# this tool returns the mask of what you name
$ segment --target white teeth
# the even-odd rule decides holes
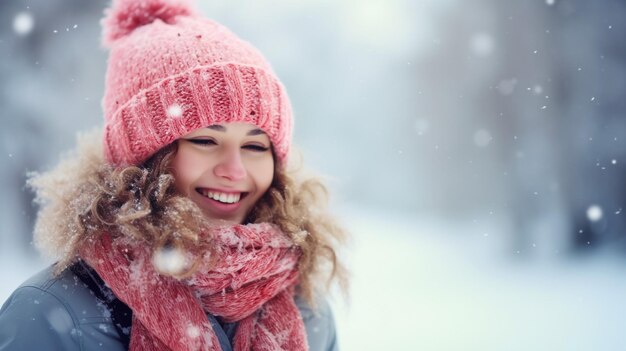
[[[235,203],[239,201],[241,197],[241,193],[233,194],[229,194],[216,192],[208,191],[203,191],[203,195],[212,199],[225,203]]]

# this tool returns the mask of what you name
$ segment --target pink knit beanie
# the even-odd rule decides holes
[[[214,124],[233,122],[246,122],[256,125],[269,136],[279,163],[284,163],[288,154],[292,130],[292,115],[290,103],[285,89],[262,54],[248,42],[243,41],[222,25],[200,16],[186,0],[114,0],[103,21],[103,44],[110,49],[103,104],[105,122],[104,149],[107,160],[114,165],[137,165],[174,140],[196,129]]]

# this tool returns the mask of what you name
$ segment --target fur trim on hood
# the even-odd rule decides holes
[[[40,207],[35,226],[34,235],[34,242],[38,250],[46,256],[59,261],[67,261],[73,258],[76,245],[85,231],[78,221],[79,216],[89,210],[91,206],[91,201],[98,192],[98,187],[92,180],[103,169],[110,168],[104,160],[102,148],[102,130],[93,130],[78,134],[76,149],[64,155],[56,167],[45,173],[30,173],[27,183],[36,193],[35,201]]]

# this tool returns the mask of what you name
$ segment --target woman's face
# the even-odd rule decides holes
[[[252,208],[269,187],[273,179],[274,163],[269,137],[254,125],[246,123],[224,123],[198,129],[178,139],[178,149],[173,162],[174,174],[176,179],[175,184],[178,190],[187,196],[198,205],[209,219],[222,220],[241,224]]]

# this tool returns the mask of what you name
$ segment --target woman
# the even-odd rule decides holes
[[[336,257],[334,246],[343,239],[343,232],[324,211],[319,201],[326,189],[316,180],[297,181],[287,169],[292,123],[290,104],[284,88],[261,53],[219,24],[199,16],[186,2],[157,0],[147,1],[115,0],[104,21],[104,42],[110,49],[104,100],[105,131],[83,137],[74,155],[60,163],[54,170],[30,179],[42,205],[34,235],[39,248],[56,258],[56,264],[28,280],[11,295],[0,311],[0,350],[50,349],[79,350],[337,350],[333,316],[318,288],[320,282],[345,281],[344,269]]]

